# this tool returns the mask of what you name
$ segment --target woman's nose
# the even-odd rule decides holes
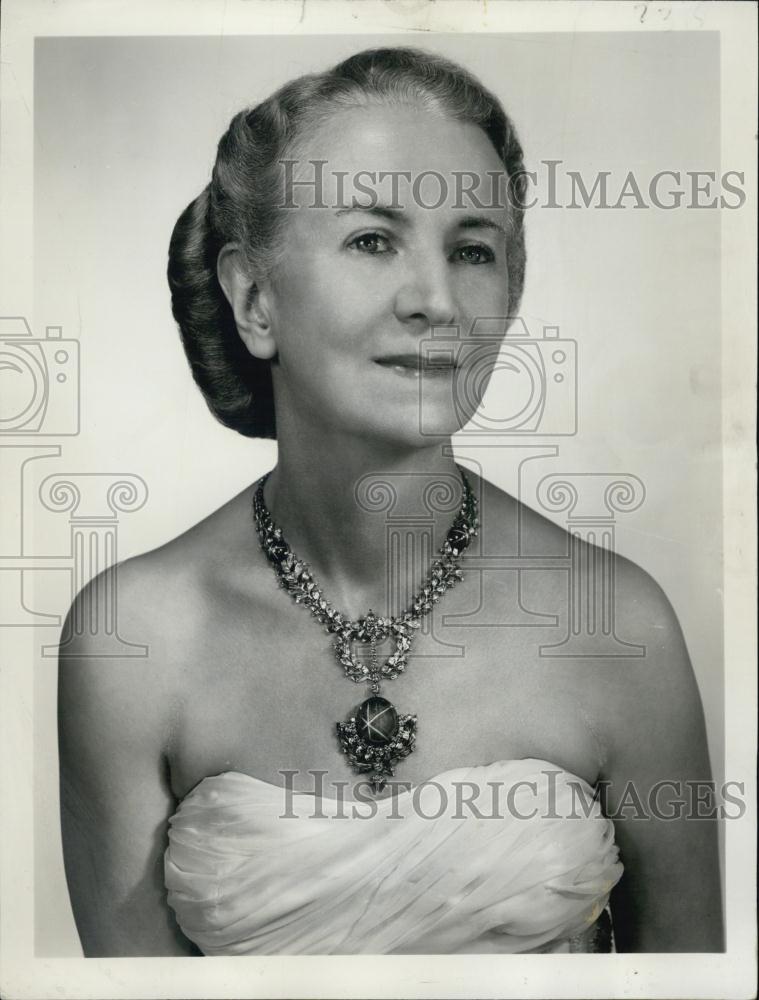
[[[395,314],[401,322],[421,321],[425,329],[434,325],[449,325],[454,324],[457,310],[450,277],[445,263],[427,261],[406,276],[406,280],[397,293],[395,303]]]

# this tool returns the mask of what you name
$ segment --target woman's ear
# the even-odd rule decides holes
[[[238,244],[231,243],[224,246],[219,253],[217,260],[217,276],[223,291],[232,309],[239,334],[251,354],[262,360],[269,360],[275,356],[277,350],[272,331],[267,289],[247,272]]]

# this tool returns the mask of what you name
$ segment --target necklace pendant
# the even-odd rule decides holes
[[[394,706],[385,698],[373,695],[363,702],[346,722],[336,724],[338,738],[343,752],[356,773],[369,775],[375,794],[383,789],[387,777],[394,775],[394,765],[414,751],[417,720],[415,715],[399,715]]]
[[[371,694],[345,722],[336,724],[337,736],[344,754],[356,773],[367,775],[376,793],[382,790],[388,776],[394,776],[394,765],[414,751],[417,721],[416,715],[399,715],[394,706],[379,694],[382,681],[396,678],[405,671],[416,631],[441,597],[463,577],[459,564],[463,553],[478,534],[478,501],[472,491],[464,470],[460,468],[463,490],[461,506],[425,582],[401,615],[385,618],[375,615],[371,609],[363,619],[352,621],[331,606],[314,579],[308,566],[293,553],[267,508],[264,499],[265,475],[260,481],[253,499],[255,527],[260,543],[282,586],[296,602],[303,605],[333,638],[334,652],[347,677],[356,683],[369,683]],[[353,653],[353,642],[370,646],[369,663],[363,662]],[[377,646],[387,640],[394,642],[396,647],[382,664]]]

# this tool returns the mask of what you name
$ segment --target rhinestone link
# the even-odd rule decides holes
[[[253,499],[253,512],[255,527],[262,548],[278,577],[280,586],[288,592],[295,602],[306,607],[327,632],[334,635],[334,651],[348,678],[354,681],[371,683],[373,690],[379,691],[379,678],[393,679],[405,670],[413,639],[422,619],[447,591],[464,577],[459,565],[461,556],[479,532],[478,504],[463,469],[459,468],[463,486],[462,504],[432,565],[427,579],[411,601],[410,607],[397,617],[381,618],[369,610],[365,617],[352,621],[331,606],[324,596],[307,565],[292,552],[280,528],[276,526],[264,502],[263,491],[269,473],[261,479]],[[376,645],[388,638],[394,638],[395,650],[380,667],[377,660]],[[360,662],[351,651],[353,641],[372,646],[371,666]]]

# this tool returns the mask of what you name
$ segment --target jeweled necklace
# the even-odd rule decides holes
[[[369,774],[375,793],[383,789],[387,776],[394,776],[394,764],[414,751],[417,726],[417,715],[400,715],[392,704],[379,694],[382,679],[394,679],[405,670],[413,639],[422,619],[448,590],[464,577],[459,566],[461,555],[478,532],[478,504],[464,471],[459,466],[463,487],[463,500],[425,582],[412,600],[409,608],[397,617],[381,618],[369,610],[365,617],[353,621],[334,609],[326,599],[306,564],[292,552],[280,528],[276,526],[264,501],[263,489],[269,473],[261,479],[253,499],[255,528],[263,550],[278,576],[280,586],[292,596],[296,603],[303,604],[334,639],[335,654],[347,677],[355,682],[369,684],[371,693],[345,722],[336,724],[337,736],[343,752],[356,773]],[[395,651],[381,664],[376,645],[389,637],[395,639]],[[369,663],[360,662],[351,649],[353,642],[369,645]]]

